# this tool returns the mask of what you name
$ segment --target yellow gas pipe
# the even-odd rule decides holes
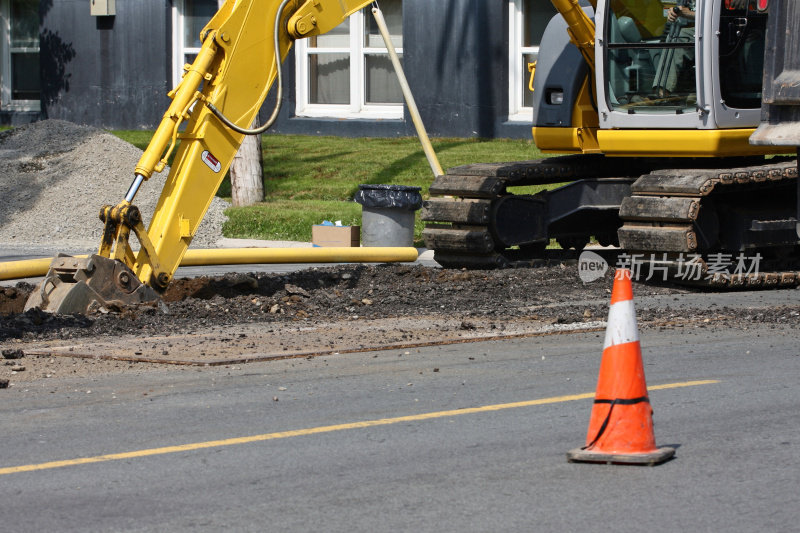
[[[359,248],[343,247],[316,247],[314,248],[243,248],[221,249],[191,249],[186,252],[180,266],[232,265],[237,264],[289,264],[322,263],[372,263],[395,262],[414,262],[418,257],[417,249],[412,247],[363,247]],[[0,263],[0,281],[45,276],[53,258],[43,258]]]

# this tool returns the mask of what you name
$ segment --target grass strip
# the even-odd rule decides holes
[[[390,184],[419,186],[424,199],[428,197],[428,189],[434,178],[417,138],[347,138],[327,136],[283,135],[263,135],[262,150],[265,201],[249,207],[232,207],[226,213],[230,219],[222,229],[226,237],[300,241],[311,241],[311,225],[327,220],[341,220],[344,225],[361,225],[361,206],[351,201],[360,184]],[[432,142],[443,169],[467,164],[538,159],[543,155],[529,140],[432,138]],[[152,131],[112,131],[112,133],[142,149],[147,147]],[[227,177],[216,195],[230,200],[230,183]],[[423,223],[418,220],[415,229],[415,241],[420,245]],[[542,187],[533,187],[522,190],[515,189],[516,194],[537,192]]]

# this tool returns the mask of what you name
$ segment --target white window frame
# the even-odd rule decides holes
[[[296,80],[296,105],[295,114],[300,117],[354,119],[402,119],[404,106],[402,102],[391,104],[366,104],[365,69],[365,56],[372,54],[387,54],[386,47],[366,47],[363,42],[365,19],[367,15],[363,9],[350,16],[349,48],[310,48],[308,39],[302,39],[295,42]],[[316,54],[350,54],[350,104],[314,104],[309,102],[309,55]],[[403,48],[396,48],[397,53],[402,56]]]
[[[15,52],[22,53],[39,52],[41,48],[11,48],[10,43],[11,35],[10,22],[10,0],[0,0],[0,109],[11,111],[19,111],[23,112],[30,111],[37,112],[41,110],[41,100],[12,100],[12,96],[11,80],[12,76],[11,63],[11,54]]]
[[[522,77],[527,70],[523,71],[525,65],[524,56],[528,54],[538,54],[540,46],[527,47],[523,46],[524,40],[524,34],[523,0],[509,0],[509,61],[508,65],[509,71],[509,121],[531,122],[533,118],[533,108],[529,106],[524,106],[524,87],[528,86],[529,75],[523,81]]]
[[[196,47],[184,47],[184,39],[185,19],[184,17],[186,0],[174,0],[172,7],[172,86],[175,87],[179,84],[183,77],[185,72],[184,67],[186,64],[185,56],[188,54],[198,54],[202,48]]]

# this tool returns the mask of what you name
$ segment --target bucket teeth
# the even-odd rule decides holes
[[[157,292],[150,287],[141,283],[133,271],[121,262],[97,255],[81,258],[64,255],[60,255],[54,259],[44,280],[31,294],[25,306],[25,310],[36,308],[49,312],[63,314],[87,314],[118,309],[139,304],[156,304],[161,301]]]

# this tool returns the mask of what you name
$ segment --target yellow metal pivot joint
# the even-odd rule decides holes
[[[104,232],[98,255],[120,261],[130,269],[134,269],[136,260],[129,242],[130,231],[133,231],[140,243],[142,251],[146,254],[148,263],[152,267],[153,274],[150,283],[154,289],[161,291],[165,290],[171,278],[169,274],[163,270],[152,242],[144,227],[141,214],[138,208],[126,201],[114,206],[106,205],[101,208],[100,218],[104,223]]]

